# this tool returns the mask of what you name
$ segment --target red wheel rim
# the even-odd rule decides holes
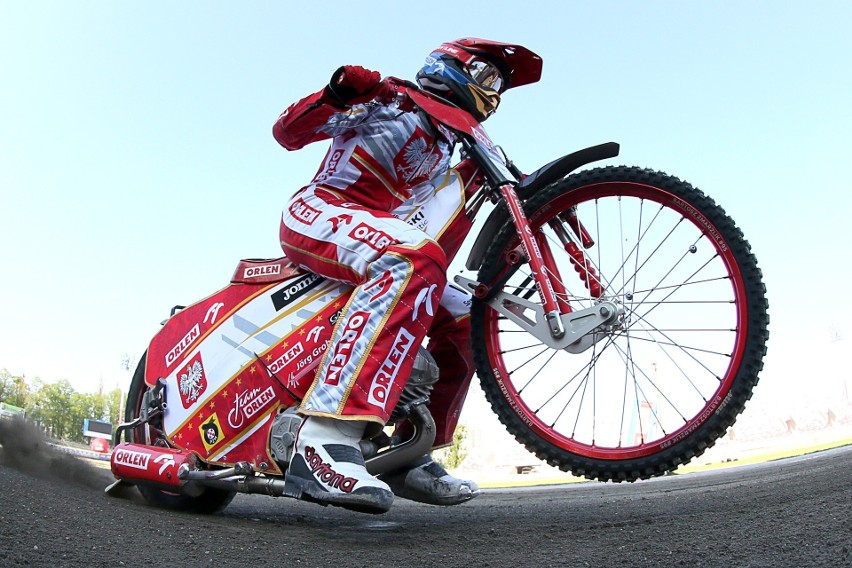
[[[723,266],[729,281],[732,310],[724,315],[733,319],[734,336],[731,342],[726,367],[718,372],[718,383],[714,389],[701,393],[702,401],[692,408],[682,423],[674,427],[668,425],[657,435],[642,436],[638,443],[619,437],[617,443],[600,441],[593,436],[582,439],[571,432],[558,431],[550,420],[539,415],[539,411],[523,392],[527,386],[513,381],[514,371],[506,361],[506,347],[501,339],[501,321],[496,311],[486,308],[487,353],[498,388],[517,416],[528,428],[548,443],[572,453],[598,459],[631,459],[658,453],[692,433],[706,421],[722,403],[732,387],[744,357],[748,321],[745,283],[736,259],[717,227],[694,207],[681,198],[660,188],[633,182],[603,182],[584,186],[558,197],[530,216],[530,222],[535,230],[539,230],[555,211],[562,211],[575,204],[587,205],[630,200],[640,206],[653,204],[668,216],[690,224],[694,230],[706,236],[700,241],[702,249],[711,246],[716,255],[713,266]],[[581,213],[582,222],[589,219]],[[623,418],[620,428],[625,429]]]

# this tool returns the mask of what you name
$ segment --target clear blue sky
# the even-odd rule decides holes
[[[225,285],[239,257],[278,257],[278,217],[286,198],[312,176],[326,148],[321,144],[289,154],[271,138],[271,124],[286,105],[321,87],[339,64],[358,64],[410,79],[431,49],[446,40],[468,35],[522,43],[544,57],[543,81],[508,93],[487,128],[521,167],[530,170],[564,153],[612,139],[623,144],[618,162],[661,169],[692,182],[721,203],[745,232],[764,271],[770,299],[771,339],[762,389],[767,393],[819,387],[831,377],[849,374],[836,349],[849,341],[849,235],[852,78],[852,3],[841,1],[790,2],[778,1],[467,2],[414,4],[301,3],[267,1],[145,2],[6,0],[0,2],[0,289],[0,368],[49,381],[68,379],[80,392],[126,385],[130,375],[119,368],[125,353],[137,360],[172,305],[190,303]],[[831,329],[844,340],[831,343]]]

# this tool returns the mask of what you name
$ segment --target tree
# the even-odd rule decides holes
[[[454,433],[452,445],[434,452],[433,457],[447,469],[454,469],[460,466],[467,456],[467,451],[465,447],[465,442],[467,435],[466,427],[463,425],[458,425]]]
[[[36,421],[40,423],[45,430],[55,438],[68,438],[73,434],[75,415],[74,417],[72,398],[75,393],[74,389],[67,380],[62,380],[56,383],[44,383],[39,379],[34,380],[35,391],[33,409],[27,413]]]
[[[106,403],[108,420],[114,425],[116,425],[123,422],[122,409],[124,397],[122,391],[118,388],[116,388],[106,394]]]
[[[116,425],[123,421],[123,394],[119,387],[105,393],[102,386],[94,393],[77,393],[66,379],[53,383],[46,383],[37,377],[27,382],[23,376],[15,376],[3,368],[0,372],[0,401],[25,409],[26,416],[53,437],[69,440],[85,442],[82,432],[83,422],[87,419],[101,420]]]
[[[22,376],[14,376],[5,369],[0,372],[0,400],[9,404],[23,408],[27,408],[31,395],[30,390],[25,380]]]
[[[0,371],[0,401],[5,401],[11,389],[13,382],[13,378],[11,374],[5,368]]]

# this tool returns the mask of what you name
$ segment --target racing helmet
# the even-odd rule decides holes
[[[424,65],[417,74],[416,79],[421,88],[444,99],[469,112],[480,122],[488,118],[496,109],[500,101],[500,95],[510,88],[536,82],[540,79],[542,67],[542,57],[519,45],[474,38],[462,38],[451,42],[443,43],[428,56]]]

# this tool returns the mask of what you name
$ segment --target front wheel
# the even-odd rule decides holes
[[[203,493],[197,496],[188,496],[170,492],[154,487],[139,484],[137,487],[147,503],[160,508],[203,514],[211,514],[222,510],[230,503],[236,494],[232,491],[210,488],[205,488]],[[140,413],[145,393],[151,388],[144,382],[147,353],[142,356],[131,381],[125,411],[125,422],[132,422]],[[156,446],[169,446],[163,435],[161,420],[152,423],[146,423],[125,432],[127,442]]]
[[[552,261],[550,276],[560,297],[575,311],[606,300],[619,307],[619,318],[594,333],[595,343],[578,354],[549,348],[489,307],[487,300],[475,300],[472,309],[472,341],[478,373],[489,402],[509,431],[534,454],[562,470],[597,480],[631,481],[663,474],[705,452],[735,421],[757,384],[768,337],[768,304],[760,270],[745,238],[721,207],[690,184],[660,172],[628,167],[606,167],[576,173],[538,193],[524,205],[530,224]],[[489,249],[478,276],[481,283],[497,283],[502,291],[536,300],[535,285],[527,263],[510,264],[519,243],[514,226],[505,226]],[[582,243],[574,218],[580,221],[595,244]]]

